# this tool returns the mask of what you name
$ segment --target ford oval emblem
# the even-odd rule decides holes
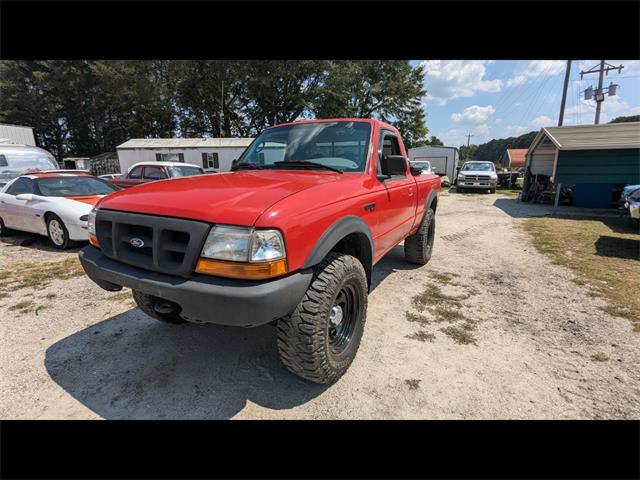
[[[130,243],[133,247],[140,248],[144,246],[145,244],[143,240],[139,238],[132,238],[130,241]]]

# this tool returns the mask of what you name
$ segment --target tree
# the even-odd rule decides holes
[[[312,110],[316,117],[323,118],[349,117],[362,118],[376,118],[387,122],[396,126],[402,135],[405,145],[409,148],[423,141],[428,132],[425,122],[421,99],[426,93],[424,89],[424,75],[422,69],[412,67],[408,61],[334,61],[328,63],[324,81]]]
[[[617,117],[610,121],[609,123],[618,123],[635,122],[639,122],[640,120],[640,115],[635,115],[631,116],[623,116]]]

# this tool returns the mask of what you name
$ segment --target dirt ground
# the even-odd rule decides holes
[[[289,374],[279,362],[275,346],[275,329],[269,326],[253,329],[190,325],[165,325],[151,319],[132,306],[129,293],[107,293],[79,274],[60,281],[54,267],[41,267],[48,286],[37,278],[0,298],[0,418],[30,419],[155,418],[221,419],[489,419],[640,418],[640,333],[633,333],[629,320],[603,313],[604,300],[592,296],[587,288],[571,282],[573,274],[536,251],[520,224],[540,210],[502,195],[444,194],[437,215],[437,237],[431,262],[422,268],[404,262],[402,247],[397,247],[376,266],[363,342],[351,369],[335,384],[327,388],[308,384]],[[76,257],[78,251],[56,252],[42,241],[20,246],[29,237],[18,235],[2,239],[0,246],[0,283],[27,262],[31,269],[40,269],[38,262],[62,262]]]

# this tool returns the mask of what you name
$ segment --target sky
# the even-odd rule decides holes
[[[504,138],[538,130],[545,126],[557,126],[567,60],[528,60],[524,61],[488,60],[425,60],[410,62],[423,67],[425,74],[425,87],[427,94],[423,99],[429,136],[434,135],[450,146],[466,145],[468,132],[472,134],[471,143],[480,144],[495,138]],[[640,61],[606,60],[611,65],[625,65],[621,72],[612,71],[604,77],[603,86],[607,87],[612,82],[619,85],[616,96],[606,96],[602,106],[600,123],[605,123],[618,116],[640,115]],[[594,124],[596,102],[584,100],[583,91],[590,86],[597,87],[598,74],[589,74],[580,79],[580,71],[599,65],[600,60],[578,60],[572,62],[571,72],[563,125]]]

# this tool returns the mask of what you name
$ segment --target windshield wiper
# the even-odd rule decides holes
[[[260,165],[256,164],[248,163],[241,163],[236,165],[233,169],[234,170],[247,169],[263,169],[264,167]]]
[[[337,168],[333,167],[320,163],[308,161],[300,160],[288,160],[286,161],[280,161],[274,162],[274,165],[281,165],[285,166],[289,165],[296,166],[298,165],[305,166],[317,167],[333,171],[341,174],[344,172]]]

